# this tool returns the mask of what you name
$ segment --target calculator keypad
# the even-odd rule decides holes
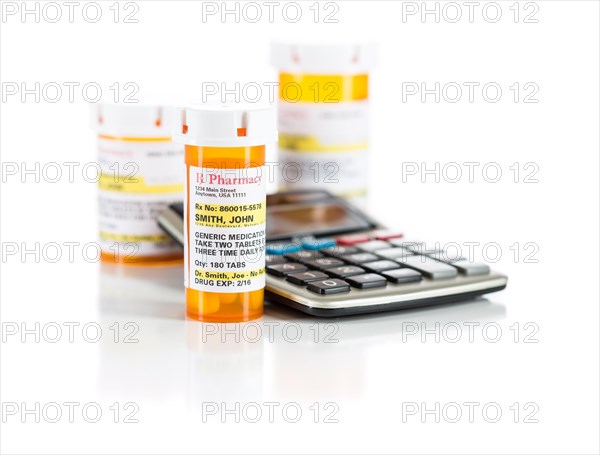
[[[377,231],[372,233],[348,235],[332,239],[303,238],[300,242],[303,248],[297,248],[298,242],[282,242],[267,246],[267,274],[285,279],[292,284],[305,287],[310,291],[322,295],[341,294],[385,287],[389,283],[393,286],[419,282],[423,280],[442,280],[455,278],[459,275],[468,276],[485,275],[491,273],[487,264],[471,262],[459,257],[450,257],[436,244],[405,241],[401,233],[390,231]]]

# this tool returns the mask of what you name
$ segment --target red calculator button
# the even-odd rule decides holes
[[[402,238],[403,234],[398,232],[388,231],[381,231],[376,233],[375,238],[375,239],[380,240],[387,240],[397,238]]]
[[[345,236],[336,238],[337,245],[351,246],[360,243],[366,242],[372,239],[367,235],[351,235],[349,236]]]

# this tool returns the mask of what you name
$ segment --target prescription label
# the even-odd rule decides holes
[[[356,202],[365,195],[368,184],[368,100],[333,103],[293,103],[279,102],[279,147],[280,159],[286,170],[281,183],[282,189],[302,189],[319,187]]]
[[[240,169],[227,169],[207,168],[190,166],[187,177],[189,192],[186,196],[187,214],[184,233],[188,247],[185,254],[186,287],[200,291],[226,293],[236,293],[253,291],[261,289],[265,286],[266,187],[265,167],[256,167]]]
[[[103,251],[114,254],[128,254],[134,262],[136,256],[152,256],[177,254],[181,249],[160,228],[157,223],[157,216],[171,204],[183,201],[184,181],[182,173],[183,146],[167,140],[119,140],[104,138],[98,138],[98,158],[101,171],[99,178],[99,208],[100,244]]]

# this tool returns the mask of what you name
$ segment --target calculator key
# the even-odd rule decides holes
[[[300,251],[284,255],[284,257],[293,261],[304,262],[313,260],[325,257],[317,251],[300,250]]]
[[[307,270],[307,267],[301,264],[295,263],[285,263],[281,264],[268,265],[266,268],[267,273],[276,276],[280,277],[284,277],[289,274],[292,273],[302,272]]]
[[[370,235],[360,234],[358,235],[351,235],[339,237],[336,240],[338,245],[350,246],[369,241],[371,239]]]
[[[409,256],[414,254],[414,253],[406,249],[398,247],[394,247],[375,251],[375,255],[376,254],[387,259],[395,259]]]
[[[324,258],[320,258],[310,261],[303,262],[310,267],[315,269],[322,270],[344,265],[344,261],[334,258],[326,257]]]
[[[282,243],[272,243],[266,245],[266,253],[276,255],[282,255],[300,251],[301,249],[300,245],[296,243],[286,242]]]
[[[390,239],[388,243],[389,243],[394,246],[404,248],[409,250],[413,247],[417,247],[420,245],[424,245],[424,243],[422,242],[411,241],[407,241],[401,238],[397,238],[399,239]]]
[[[343,278],[354,275],[363,274],[366,272],[363,268],[355,266],[349,265],[337,267],[327,269],[327,273],[338,278]]]
[[[390,231],[377,231],[374,235],[376,240],[386,240],[402,238],[403,234],[398,232]]]
[[[307,272],[292,273],[287,275],[286,280],[291,282],[291,283],[303,286],[307,285],[309,282],[314,281],[321,280],[329,278],[328,274],[318,271],[305,271]]]
[[[465,261],[466,259],[455,254],[447,251],[440,251],[442,252],[437,252],[433,254],[427,254],[427,256],[429,256],[439,261],[444,262],[451,264],[452,264],[459,261]]]
[[[350,291],[350,287],[348,283],[339,279],[330,278],[325,280],[317,281],[310,282],[307,287],[308,290],[319,294],[332,294],[345,293]]]
[[[265,257],[265,261],[267,265],[276,264],[286,263],[287,261],[283,256],[267,254]]]
[[[469,276],[481,275],[485,275],[489,273],[490,269],[488,265],[483,263],[471,262],[467,260],[462,260],[451,263],[452,265],[458,269],[460,273]]]
[[[373,252],[377,250],[386,248],[390,247],[390,243],[380,240],[372,240],[367,242],[358,244],[357,247],[359,250],[367,252]]]
[[[391,282],[398,284],[408,283],[413,282],[418,282],[422,280],[422,276],[420,272],[409,268],[402,268],[386,271],[381,274]]]
[[[441,279],[453,278],[457,276],[458,270],[454,267],[443,262],[437,261],[430,257],[417,255],[416,255],[401,259],[397,259],[398,262],[405,266],[416,270],[420,272],[426,277],[434,280]]]
[[[443,249],[441,248],[440,244],[431,244],[419,243],[421,244],[410,245],[406,246],[407,249],[417,254],[430,255],[434,255],[443,253]]]
[[[345,255],[340,258],[344,260],[356,264],[360,264],[366,262],[370,262],[375,261],[379,259],[378,257],[371,253],[354,253],[356,254]]]
[[[366,273],[368,274],[357,275],[346,278],[346,279],[351,286],[363,289],[370,288],[383,287],[387,285],[387,280],[382,276],[377,274],[371,273]]]
[[[398,268],[399,268],[399,264],[396,262],[387,259],[385,260],[380,260],[361,264],[361,266],[369,271],[377,273]]]
[[[336,245],[336,240],[329,238],[324,238],[320,239],[313,238],[309,239],[302,239],[301,241],[302,247],[308,250],[319,250],[332,247]]]
[[[329,256],[335,257],[339,257],[344,255],[356,253],[360,252],[357,247],[351,246],[346,246],[339,245],[321,250],[321,252]]]

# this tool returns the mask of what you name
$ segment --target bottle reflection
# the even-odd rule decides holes
[[[371,386],[383,378],[373,377],[372,362],[379,362],[389,353],[394,353],[389,362],[403,362],[420,349],[418,337],[407,337],[407,324],[426,325],[497,321],[505,318],[505,306],[480,299],[461,304],[332,319],[314,318],[276,304],[268,304],[265,309],[265,316],[259,320],[236,324],[202,323],[185,318],[184,291],[181,268],[141,269],[102,266],[100,273],[99,308],[101,325],[109,328],[99,344],[99,388],[112,399],[129,401],[138,399],[148,403],[167,403],[182,410],[198,412],[206,402],[242,403],[272,401],[305,403],[339,401],[346,403],[366,399]],[[432,350],[438,347],[428,342],[425,347]]]

